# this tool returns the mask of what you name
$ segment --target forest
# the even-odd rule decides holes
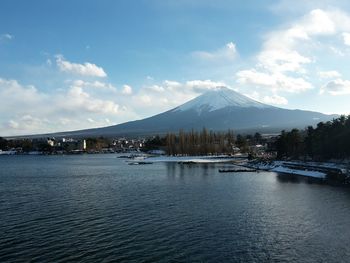
[[[342,159],[350,157],[350,116],[341,115],[340,117],[328,122],[320,122],[315,128],[311,126],[308,127],[304,130],[300,130],[294,129],[288,132],[282,130],[281,134],[276,142],[276,147],[278,154],[278,158],[291,158],[295,159],[306,158],[318,161],[333,159]]]
[[[261,134],[257,133],[254,136],[250,135],[245,136],[238,134],[237,137],[231,129],[226,132],[220,132],[208,131],[205,127],[200,131],[193,130],[188,132],[181,130],[177,133],[169,133],[164,137],[155,136],[154,138],[146,141],[145,149],[156,149],[163,148],[168,155],[208,155],[229,154],[233,154],[239,148],[241,152],[247,152],[249,145],[259,143],[263,140]]]

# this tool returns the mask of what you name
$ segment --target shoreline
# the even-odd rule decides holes
[[[258,160],[249,161],[246,155],[226,156],[228,155],[208,156],[146,156],[136,156],[126,163],[133,165],[141,165],[164,162],[165,163],[194,164],[217,164],[221,163],[226,164],[232,164],[233,167],[237,166],[251,169],[257,172],[262,171],[266,171],[293,176],[299,176],[332,183],[339,183],[345,185],[350,185],[350,170],[348,166],[335,163],[319,163],[313,162],[291,161],[273,161],[265,162]],[[239,169],[228,169],[227,172],[235,172],[240,171]]]
[[[294,175],[311,178],[318,180],[325,181],[332,183],[340,183],[346,185],[350,184],[350,170],[348,166],[340,164],[327,162],[321,163],[312,162],[294,161],[275,161],[265,162],[256,160],[251,162],[247,162],[246,167],[253,168],[260,170],[268,171],[291,175]]]
[[[188,163],[186,164],[195,163],[230,163],[247,158],[247,156],[243,155],[230,156],[226,155],[208,156],[150,156],[144,155],[146,156],[141,156],[137,157],[137,156],[129,161],[126,162],[128,163],[132,163],[137,164],[137,162],[141,164],[147,164],[165,162]]]

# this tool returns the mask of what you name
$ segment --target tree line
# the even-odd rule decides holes
[[[282,131],[280,136],[276,142],[276,146],[278,154],[278,158],[300,158],[307,157],[316,160],[328,160],[333,158],[340,159],[350,157],[350,115],[348,116],[341,116],[331,121],[318,123],[316,127],[309,126],[304,130],[293,129],[290,132]]]
[[[230,130],[226,132],[218,132],[208,131],[205,127],[200,132],[193,130],[189,132],[185,132],[180,130],[178,134],[168,133],[165,138],[166,144],[166,151],[168,155],[203,155],[212,154],[233,153],[233,147],[235,144],[235,139],[234,133]]]
[[[207,155],[230,154],[234,153],[239,148],[241,152],[247,152],[249,145],[261,143],[262,139],[261,134],[257,133],[254,135],[245,135],[245,136],[238,134],[237,137],[231,129],[225,132],[218,132],[210,131],[204,128],[200,131],[195,130],[187,131],[180,130],[177,134],[171,132],[162,137],[158,136],[153,137],[147,140],[145,144],[145,150],[156,149],[164,149],[167,155]]]

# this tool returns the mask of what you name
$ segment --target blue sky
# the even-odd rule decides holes
[[[348,102],[350,98],[350,68],[348,64],[350,53],[350,5],[345,1],[286,1],[215,1],[199,0],[77,1],[29,1],[3,0],[0,4],[0,96],[3,101],[0,106],[0,136],[69,130],[110,125],[145,117],[167,110],[220,85],[225,85],[262,102],[286,108],[298,108],[330,113],[350,113]]]

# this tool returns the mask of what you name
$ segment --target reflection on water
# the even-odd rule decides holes
[[[204,177],[208,176],[211,171],[213,171],[217,170],[217,165],[213,164],[208,164],[188,163],[184,163],[168,162],[170,163],[165,163],[165,165],[167,169],[167,175],[171,177],[183,177],[187,175],[199,176],[203,176]]]
[[[281,183],[299,183],[316,184],[323,185],[326,183],[321,179],[317,178],[307,177],[291,174],[286,174],[280,173],[276,175],[277,181]]]
[[[268,172],[252,173],[219,173],[218,169],[227,168],[226,164],[196,164],[156,163],[152,165],[128,165],[114,155],[84,155],[80,156],[16,156],[0,158],[0,262],[181,262],[346,262],[350,256],[350,190],[324,185],[302,183],[303,179]]]
[[[281,174],[277,174],[276,177],[278,181],[278,182],[285,183],[300,183],[301,181],[301,177],[296,175],[290,174],[285,174],[279,173]]]

